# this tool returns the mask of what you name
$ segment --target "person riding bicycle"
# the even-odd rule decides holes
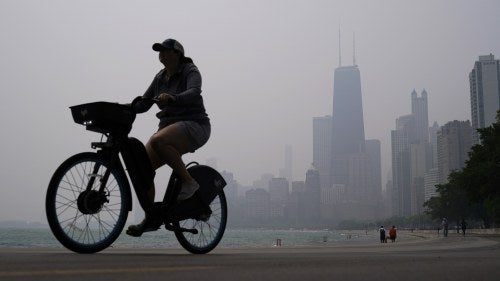
[[[204,145],[209,140],[211,129],[210,120],[206,112],[201,94],[201,74],[191,58],[185,56],[183,47],[176,39],[167,39],[161,43],[153,44],[152,49],[159,53],[159,60],[165,67],[156,74],[151,84],[142,97],[147,98],[157,98],[160,111],[156,115],[159,119],[159,129],[151,137],[145,146],[153,169],[157,169],[165,164],[169,165],[177,175],[181,178],[182,186],[180,193],[177,198],[178,202],[188,199],[199,189],[199,185],[189,174],[182,159],[183,154],[194,151]],[[128,231],[138,236],[144,232],[156,230],[162,224],[147,216],[140,224],[129,226]],[[147,111],[154,105],[147,100],[137,99],[133,104],[134,110],[139,114]],[[148,198],[152,204],[155,196],[154,183],[147,191]]]

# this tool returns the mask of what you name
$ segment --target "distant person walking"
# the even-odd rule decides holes
[[[465,236],[466,228],[467,228],[467,224],[464,219],[462,219],[460,224],[463,236]]]
[[[442,221],[441,225],[442,223],[443,233],[444,237],[447,237],[448,235],[448,220],[445,218],[444,217]]]
[[[389,231],[389,235],[391,242],[395,242],[397,236],[397,232],[395,226],[393,225]]]
[[[379,230],[380,234],[380,241],[381,243],[385,243],[387,242],[386,237],[386,231],[382,225]]]

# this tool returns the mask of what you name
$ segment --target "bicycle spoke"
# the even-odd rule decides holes
[[[210,250],[218,244],[222,236],[222,234],[225,228],[225,215],[226,211],[225,202],[222,201],[221,197],[216,197],[214,201],[211,202],[210,207],[212,212],[207,221],[203,221],[194,219],[189,219],[179,222],[182,227],[190,229],[195,229],[199,232],[197,234],[193,234],[185,232],[181,234],[185,242],[181,243],[187,249],[190,251],[205,253]]]
[[[116,235],[115,229],[118,222],[122,224],[123,214],[126,214],[120,182],[115,176],[114,172],[111,173],[104,187],[106,192],[108,203],[103,202],[102,206],[90,204],[90,202],[82,201],[83,205],[79,206],[80,202],[78,200],[82,193],[86,191],[88,187],[95,192],[99,189],[102,184],[101,180],[108,167],[90,158],[80,162],[76,162],[68,167],[62,175],[58,183],[55,187],[55,192],[53,202],[54,215],[56,218],[61,230],[68,239],[86,247],[92,247],[107,240]],[[98,198],[94,192],[89,194],[89,200],[94,200],[94,197]],[[91,212],[88,214],[81,213],[85,210],[79,210],[83,206],[87,208],[84,213]],[[93,186],[88,186],[89,182],[93,178]],[[101,167],[94,173],[97,164]],[[88,197],[84,197],[80,200],[86,200]]]

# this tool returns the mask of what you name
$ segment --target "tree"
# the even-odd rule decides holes
[[[468,218],[479,219],[483,221],[485,227],[489,228],[491,219],[496,223],[500,223],[500,110],[497,114],[496,121],[491,126],[477,130],[480,135],[481,144],[474,145],[469,153],[469,159],[466,161],[465,166],[462,170],[453,172],[448,176],[448,183],[436,186],[439,196],[430,199],[423,205],[427,208],[426,212],[434,218],[448,217],[449,219],[456,220]]]
[[[440,219],[446,217],[450,222],[454,220],[458,224],[460,220],[468,218],[472,216],[473,202],[466,196],[466,192],[463,188],[461,173],[457,171],[453,171],[448,177],[448,183],[437,185],[436,188],[440,196],[433,197],[424,204],[427,209],[427,213],[431,215],[434,219]]]
[[[481,143],[472,147],[469,157],[465,167],[461,172],[460,178],[460,182],[468,197],[473,201],[483,205],[495,223],[500,223],[500,110],[497,114],[496,122],[490,126],[478,130],[480,135]]]

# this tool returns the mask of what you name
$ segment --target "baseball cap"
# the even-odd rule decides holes
[[[184,49],[183,47],[177,40],[168,38],[170,39],[167,39],[161,43],[157,43],[153,44],[152,49],[155,51],[161,51],[167,49],[171,49],[177,51],[183,55],[184,55]]]

